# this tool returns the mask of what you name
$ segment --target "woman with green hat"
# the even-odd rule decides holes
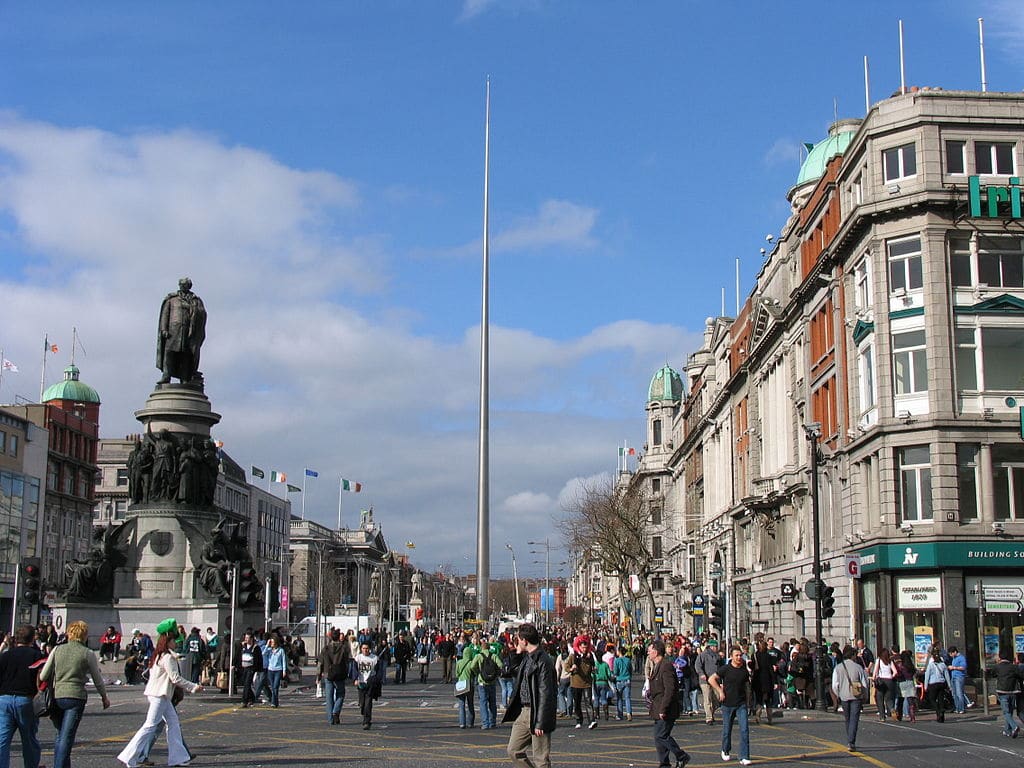
[[[172,701],[176,686],[193,693],[203,690],[203,686],[195,684],[181,676],[175,651],[178,635],[178,625],[174,619],[167,619],[157,626],[158,638],[151,663],[150,677],[144,692],[149,701],[149,708],[145,722],[118,756],[119,760],[130,768],[135,768],[141,764],[146,747],[157,730],[161,721],[166,722],[168,747],[168,766],[187,765],[191,757],[182,740],[180,723]]]

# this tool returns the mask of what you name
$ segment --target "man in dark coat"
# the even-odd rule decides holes
[[[650,706],[650,716],[654,721],[654,740],[661,768],[671,768],[670,757],[675,756],[675,768],[682,768],[691,760],[691,756],[681,748],[671,734],[675,723],[680,713],[677,676],[673,664],[665,659],[666,644],[661,640],[653,640],[648,648],[648,656],[653,665],[649,684]]]
[[[521,657],[511,696],[502,721],[514,723],[506,751],[514,764],[523,768],[550,768],[550,736],[556,727],[557,697],[557,678],[553,660],[541,647],[541,636],[533,623],[524,623],[517,629],[516,650]]]

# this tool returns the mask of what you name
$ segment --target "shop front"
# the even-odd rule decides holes
[[[927,649],[935,642],[965,649],[972,669],[977,669],[980,643],[984,645],[989,660],[999,652],[1010,653],[1024,650],[1024,542],[993,541],[965,541],[909,542],[872,546],[860,551],[862,577],[859,581],[856,624],[859,634],[872,649],[886,644],[913,650],[919,662],[926,660]],[[985,589],[987,612],[978,607],[981,587]]]

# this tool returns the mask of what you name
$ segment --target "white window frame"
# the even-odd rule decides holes
[[[873,307],[872,272],[870,253],[866,253],[854,268],[854,296],[856,309],[866,311]]]
[[[927,335],[925,328],[918,328],[892,332],[892,361],[893,391],[898,396],[928,392]],[[909,372],[910,384],[910,389],[900,389],[899,379],[896,372],[897,360],[901,356],[906,356],[907,364],[904,369]],[[918,344],[898,346],[898,338],[913,333],[918,333],[924,336],[924,340]],[[921,355],[924,359],[923,382],[917,381],[917,359]]]
[[[891,295],[898,291],[909,293],[923,290],[923,259],[921,237],[919,232],[909,236],[896,238],[886,241],[886,256],[888,271],[889,291]],[[904,244],[909,244],[913,240],[917,241],[917,251],[894,256],[892,253],[894,248]],[[903,275],[904,286],[893,286],[893,269],[897,264]],[[912,285],[912,277],[914,273],[911,267],[914,260],[919,265],[920,285]]]
[[[1024,503],[1019,510],[1015,503],[1015,491],[1019,483],[1024,485],[1024,463],[1012,461],[993,462],[993,470],[1000,469],[1006,469],[1005,479],[1008,485],[1006,489],[1006,495],[1008,503],[1007,515],[1005,517],[999,516],[998,507],[993,509],[996,521],[1015,521],[1024,520]],[[995,492],[997,483],[1001,483],[998,473],[994,471],[992,481]],[[999,498],[999,494],[994,492],[994,497],[995,501]]]
[[[916,177],[917,173],[916,146],[916,142],[910,142],[886,149],[882,151],[882,162],[883,178],[885,183],[890,183]],[[887,157],[890,153],[895,153],[897,160],[897,166],[896,171],[898,175],[893,176],[889,176],[889,171]],[[908,153],[908,147],[913,157],[914,170],[913,173],[907,173],[906,169]]]
[[[967,176],[967,156],[966,152],[967,142],[963,139],[945,139],[943,147],[945,158],[945,170],[947,175],[958,176]],[[951,145],[957,145],[959,150],[959,157],[961,170],[958,171],[950,170]]]
[[[974,141],[976,171],[978,175],[1009,176],[1015,175],[1016,165],[1016,143],[1012,141],[979,141]],[[1010,147],[1010,170],[1005,170],[1000,168],[998,164],[998,154],[996,150],[1000,147]],[[986,149],[991,170],[981,170],[978,161],[979,151]]]
[[[860,400],[860,411],[862,415],[877,407],[877,382],[875,352],[873,340],[868,340],[860,345],[858,349],[858,384]]]
[[[983,379],[979,357],[978,327],[964,327],[960,326],[954,329],[954,373],[956,377],[957,389],[962,392],[972,392],[981,391]],[[966,350],[970,350],[969,354],[973,364],[974,378],[973,386],[966,386],[961,374],[963,369],[961,363],[962,359],[966,365],[967,354]],[[961,333],[965,336],[968,331],[971,335],[970,340],[965,339],[961,340]]]
[[[931,476],[930,449],[928,445],[918,446],[897,447],[897,456],[899,484],[900,518],[901,522],[919,523],[934,523],[934,510],[931,497]],[[928,463],[909,464],[904,461],[904,455],[907,450],[922,448],[928,450],[929,456]],[[913,498],[908,498],[906,478],[914,478],[914,489]],[[928,488],[927,495],[921,490],[925,484]]]

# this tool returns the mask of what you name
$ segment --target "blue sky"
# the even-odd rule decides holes
[[[372,503],[391,543],[415,540],[418,564],[473,568],[484,83],[491,77],[492,573],[507,575],[505,541],[521,548],[520,570],[537,573],[524,541],[554,534],[553,521],[580,480],[614,470],[617,443],[643,443],[645,393],[651,374],[666,361],[679,369],[696,346],[705,317],[735,307],[734,264],[740,257],[744,291],[751,289],[765,233],[778,232],[789,212],[786,196],[799,171],[801,143],[822,140],[833,117],[859,117],[864,113],[863,56],[870,56],[872,103],[899,88],[897,19],[904,18],[907,85],[980,89],[976,17],[985,16],[989,90],[1024,88],[1024,10],[1018,2],[790,3],[737,3],[468,0],[461,2],[154,3],[5,3],[0,9],[0,345],[22,371],[3,377],[0,400],[38,396],[40,342],[45,332],[62,347],[47,376],[57,379],[76,325],[89,356],[77,355],[82,374],[103,396],[102,434],[116,437],[135,430],[133,415],[155,381],[151,350],[158,302],[187,273],[212,315],[204,360],[208,392],[224,419],[216,431],[236,460],[300,477],[306,465],[322,474],[307,496],[307,513],[326,522],[336,517],[336,476],[363,481],[365,493],[345,497],[347,512]]]

